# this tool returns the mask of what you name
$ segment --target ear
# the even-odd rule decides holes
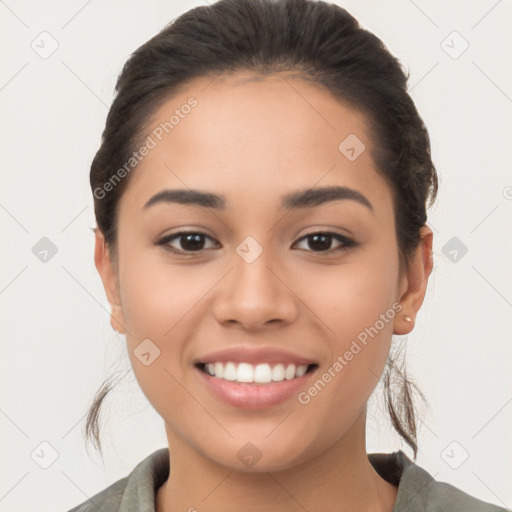
[[[110,252],[103,234],[99,228],[94,228],[95,238],[95,252],[94,257],[95,265],[100,275],[106,295],[111,307],[111,316],[110,321],[112,328],[121,334],[126,334],[126,330],[124,327],[124,317],[121,304],[119,287],[115,262],[112,261]]]
[[[425,224],[420,230],[421,240],[410,262],[409,268],[403,278],[400,294],[400,302],[403,308],[395,318],[393,334],[400,335],[407,334],[413,330],[416,316],[423,302],[425,295],[429,277],[433,267],[433,256],[432,252],[433,234],[432,230]],[[404,320],[407,316],[411,319],[410,321]]]

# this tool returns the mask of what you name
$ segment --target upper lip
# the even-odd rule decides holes
[[[203,363],[205,364],[219,362],[229,362],[240,363],[245,362],[250,364],[271,363],[296,364],[296,366],[305,365],[316,364],[316,362],[310,359],[276,347],[262,347],[256,348],[243,346],[231,347],[206,354],[196,359],[193,363],[198,364]]]

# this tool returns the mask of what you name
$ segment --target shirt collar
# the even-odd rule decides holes
[[[430,474],[418,466],[401,451],[390,453],[374,453],[368,454],[368,459],[378,474],[388,482],[398,487],[397,499],[392,512],[401,512],[424,506],[429,485],[433,480]],[[155,502],[157,491],[169,477],[169,448],[161,448],[150,455],[137,465],[128,477],[126,486],[119,504],[118,512],[155,512]]]

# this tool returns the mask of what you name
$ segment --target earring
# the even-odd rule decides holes
[[[410,316],[406,315],[405,314],[404,319],[407,322],[411,322],[412,320],[412,318]]]

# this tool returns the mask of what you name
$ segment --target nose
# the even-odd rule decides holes
[[[248,262],[235,253],[233,259],[233,267],[220,284],[214,304],[214,313],[218,322],[223,324],[240,326],[247,330],[261,330],[273,325],[288,324],[294,321],[298,314],[298,298],[293,289],[293,285],[290,281],[289,273],[282,271],[283,266],[279,264],[271,257],[270,252],[264,250],[254,261]]]

